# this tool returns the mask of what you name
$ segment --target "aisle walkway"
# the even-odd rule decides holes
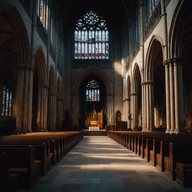
[[[41,178],[39,180],[32,189],[26,190],[19,190],[19,192],[90,192],[187,192],[192,191],[192,189],[183,187],[175,181],[168,178],[161,172],[141,158],[121,146],[106,136],[85,136],[84,138],[73,150],[48,172],[48,174]]]

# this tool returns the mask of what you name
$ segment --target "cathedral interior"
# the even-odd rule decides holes
[[[1,48],[0,55],[0,109],[1,113],[0,120],[0,134],[23,133],[41,131],[66,130],[80,130],[88,128],[87,118],[95,111],[102,114],[98,128],[103,129],[120,121],[125,123],[125,129],[147,131],[162,130],[168,133],[190,133],[192,129],[192,101],[191,96],[192,90],[190,83],[192,75],[190,64],[191,60],[192,25],[191,2],[187,0],[182,1],[156,0],[146,0],[136,1],[130,0],[112,1],[94,1],[82,0],[77,2],[73,0],[57,1],[30,1],[26,0],[14,1],[1,1],[0,24],[1,22],[0,41]]]
[[[19,135],[30,133],[64,132],[75,131],[79,132],[90,129],[101,130],[151,132],[160,132],[169,135],[192,135],[192,74],[192,0],[121,0],[117,1],[103,0],[0,0],[0,136]]]

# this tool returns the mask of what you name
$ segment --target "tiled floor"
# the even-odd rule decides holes
[[[90,192],[191,192],[192,188],[185,188],[176,182],[167,177],[164,173],[159,171],[152,165],[115,142],[106,136],[85,136],[83,140],[55,166],[43,177],[42,176],[32,189],[24,190],[18,190],[18,192]]]

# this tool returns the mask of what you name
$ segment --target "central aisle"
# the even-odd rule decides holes
[[[183,192],[192,190],[189,188],[184,188],[175,181],[173,181],[165,176],[165,175],[143,159],[134,154],[106,136],[85,136],[78,145],[74,147],[72,151],[67,154],[58,164],[52,167],[48,174],[40,178],[31,190],[18,190],[20,191],[43,192]]]

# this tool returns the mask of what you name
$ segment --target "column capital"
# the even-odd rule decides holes
[[[146,81],[142,83],[146,85],[149,84],[147,85],[151,84],[152,86],[153,82],[154,81]]]
[[[174,57],[172,58],[171,59],[173,64],[176,65],[181,64],[181,58],[179,57]]]
[[[130,98],[127,98],[123,100],[123,102],[130,101]]]
[[[169,66],[168,65],[171,61],[171,59],[166,59],[168,60],[163,61],[163,65],[165,66]]]

